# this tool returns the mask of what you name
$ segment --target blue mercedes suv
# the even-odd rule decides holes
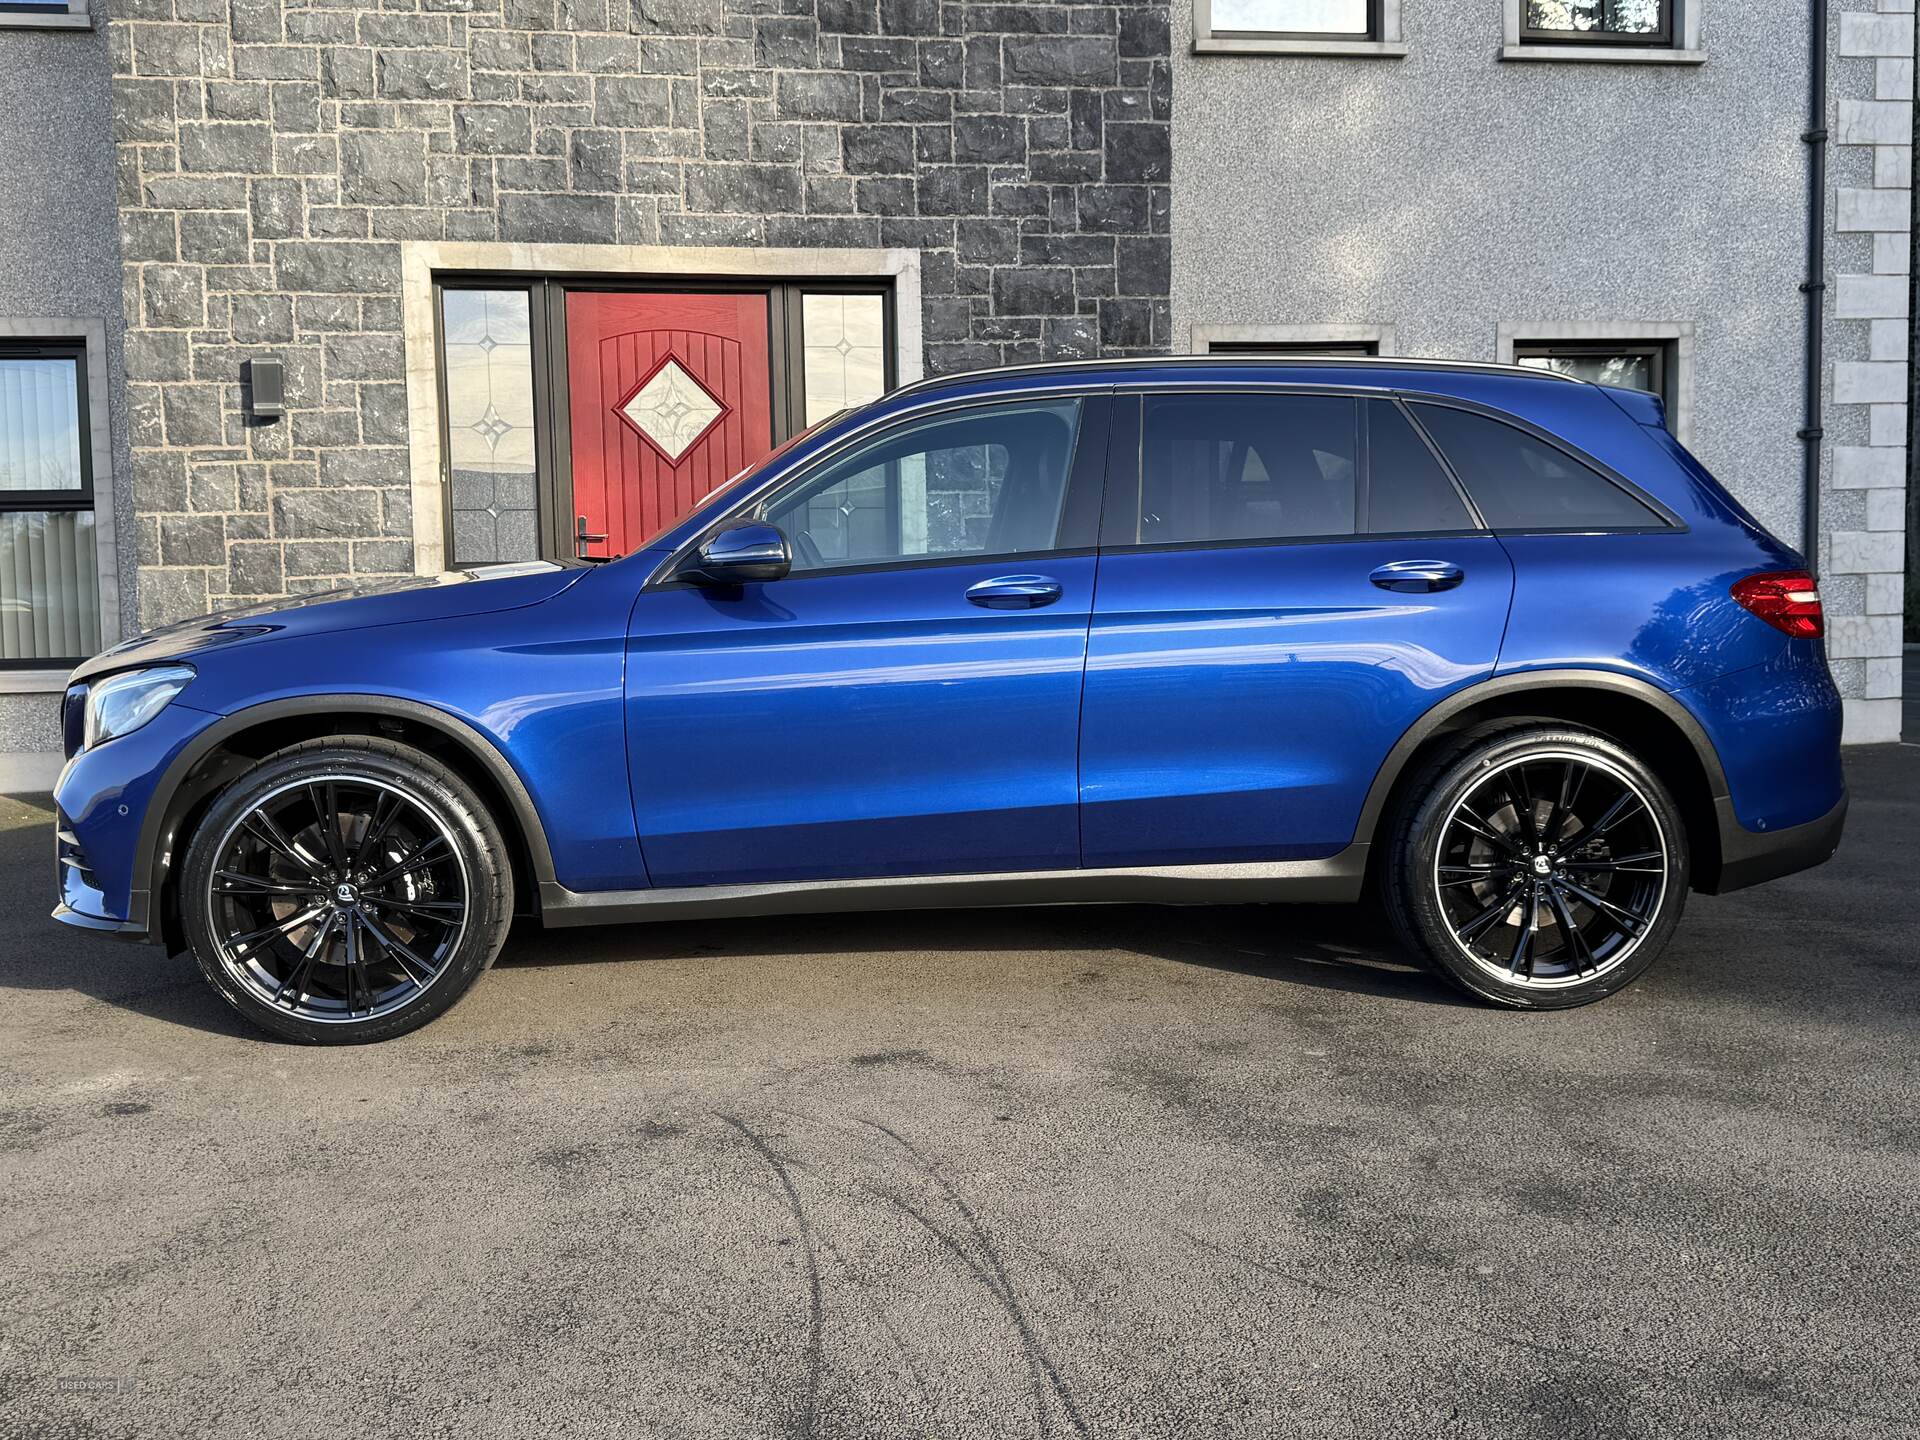
[[[1054,902],[1361,901],[1383,905],[1408,953],[1477,997],[1521,1009],[1580,1005],[1627,986],[1669,942],[1690,889],[1721,893],[1820,863],[1835,851],[1845,814],[1838,701],[1823,654],[1821,600],[1801,558],[1762,529],[1669,433],[1656,398],[1527,370],[1439,362],[1196,358],[1027,367],[919,382],[805,432],[636,551],[611,563],[501,566],[194,620],[118,646],[78,668],[63,703],[67,763],[56,790],[59,921],[190,949],[216,991],[276,1035],[322,1044],[390,1038],[445,1012],[493,961],[517,912],[553,925],[811,911]]]

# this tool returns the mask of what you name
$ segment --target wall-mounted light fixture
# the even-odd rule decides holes
[[[284,368],[282,360],[277,357],[263,357],[245,362],[249,414],[258,419],[273,419],[285,415]]]

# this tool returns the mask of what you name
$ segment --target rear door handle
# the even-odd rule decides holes
[[[975,584],[966,591],[966,597],[971,602],[982,607],[998,609],[1016,609],[1037,608],[1059,601],[1063,592],[1061,583],[1049,577],[1037,575],[1015,575],[988,579]]]
[[[1383,589],[1404,593],[1427,593],[1455,588],[1464,581],[1464,570],[1449,562],[1429,560],[1406,560],[1386,563],[1373,570],[1369,578],[1373,584]]]

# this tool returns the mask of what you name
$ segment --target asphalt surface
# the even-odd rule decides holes
[[[1639,986],[1593,1009],[1536,1017],[1483,1010],[1390,963],[1376,919],[1360,909],[1093,909],[781,920],[521,935],[469,998],[428,1030],[376,1048],[315,1051],[264,1040],[230,1016],[185,958],[68,933],[47,922],[51,846],[45,809],[0,803],[0,1435],[1347,1436],[1872,1436],[1920,1430],[1920,747],[1853,754],[1854,811],[1842,855],[1824,869],[1721,900],[1695,896],[1673,949]]]

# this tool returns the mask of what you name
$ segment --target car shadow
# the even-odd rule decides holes
[[[1448,1005],[1466,1003],[1424,971],[1398,962],[1393,940],[1377,911],[1365,906],[1234,905],[1181,907],[1102,905],[803,915],[546,930],[533,920],[518,921],[497,964],[509,967],[761,958],[941,952],[1025,954],[1085,951],[1133,956],[1314,988]],[[67,929],[49,919],[52,811],[46,797],[0,797],[0,872],[13,882],[0,888],[0,994],[65,990],[146,1017],[243,1040],[276,1044],[232,1012],[205,984],[192,957]]]
[[[503,967],[742,957],[912,953],[1116,953],[1317,988],[1447,1005],[1470,1003],[1429,973],[1400,959],[1397,945],[1379,912],[1365,905],[1241,905],[1226,906],[1077,905],[805,915],[641,924],[601,929],[544,930],[534,921],[520,921],[497,963]]]

